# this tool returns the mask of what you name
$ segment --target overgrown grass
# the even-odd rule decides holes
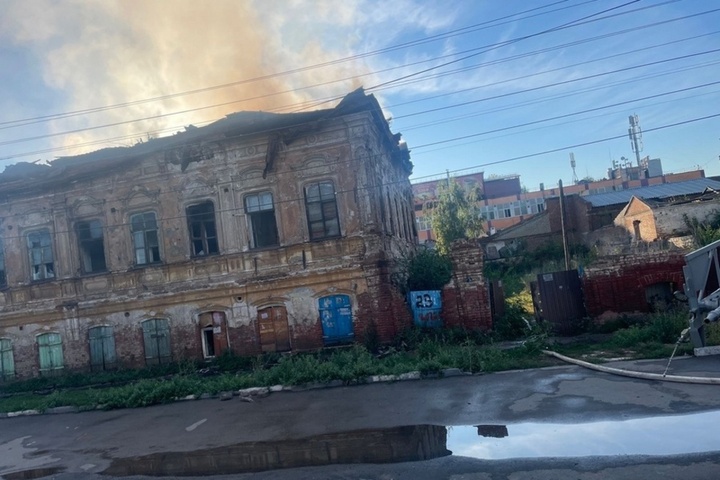
[[[637,358],[661,358],[671,355],[673,348],[683,329],[688,326],[688,312],[683,309],[675,309],[653,314],[626,316],[621,316],[615,320],[594,328],[594,331],[612,334],[607,340],[592,344],[584,344],[565,346],[558,346],[558,351],[571,355],[589,354],[595,352],[601,352],[606,355],[623,356]],[[692,346],[688,344],[682,344],[678,353],[683,354],[691,352]]]
[[[250,358],[224,354],[209,366],[203,363],[188,361],[173,365],[146,369],[86,374],[73,373],[57,377],[31,379],[0,385],[0,412],[34,409],[42,410],[59,406],[75,406],[85,408],[133,408],[165,403],[190,395],[213,394],[255,386],[300,385],[338,380],[346,384],[363,383],[371,375],[395,375],[413,371],[435,374],[447,368],[455,368],[474,373],[538,367],[553,364],[554,360],[541,354],[541,350],[548,347],[546,335],[536,328],[519,348],[501,349],[494,336],[458,329],[436,330],[410,329],[398,337],[393,345],[384,347],[377,355],[361,344],[309,353],[269,354]],[[681,330],[687,325],[687,313],[671,311],[617,322],[618,329],[608,339],[598,343],[550,347],[567,354],[576,355],[600,351],[604,353],[641,358],[668,357]],[[689,351],[690,347],[683,347],[681,353]],[[720,336],[714,329],[712,335]]]
[[[141,407],[170,402],[189,395],[212,394],[255,386],[298,385],[339,380],[347,384],[364,382],[370,375],[395,375],[417,370],[425,374],[437,373],[446,368],[457,368],[471,372],[488,372],[547,364],[540,356],[536,348],[526,347],[505,351],[488,344],[486,336],[460,331],[442,332],[409,332],[383,355],[374,355],[361,345],[321,352],[257,357],[253,359],[240,359],[227,355],[215,364],[217,374],[208,376],[182,365],[174,367],[177,373],[156,378],[139,378],[125,385],[111,386],[107,383],[103,386],[80,389],[57,387],[49,394],[22,393],[0,398],[0,412],[33,409],[43,410],[58,406],[99,407],[108,409]],[[34,379],[0,386],[0,393],[27,392],[38,386],[47,387],[49,383]],[[82,383],[72,373],[73,381],[54,378],[55,385],[89,384],[92,374]],[[121,378],[126,378],[126,372],[114,372]],[[221,372],[220,365],[228,371]],[[107,377],[112,378],[113,373],[109,372]]]

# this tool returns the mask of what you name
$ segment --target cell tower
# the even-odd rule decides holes
[[[642,131],[640,127],[638,115],[630,115],[629,118],[630,128],[629,126],[628,132],[631,143],[632,149],[636,156],[637,166],[641,168],[641,164],[640,153],[643,149],[642,138]]]
[[[578,178],[576,172],[576,163],[573,152],[570,152],[569,155],[570,159],[570,163],[573,173],[573,183],[576,184],[578,183]]]

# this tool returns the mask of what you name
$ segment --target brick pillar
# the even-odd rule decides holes
[[[447,327],[458,326],[475,330],[491,330],[493,326],[488,286],[483,275],[483,256],[482,249],[476,244],[466,241],[454,242],[451,248],[450,256],[453,266],[453,274],[450,283],[443,288],[443,320]]]

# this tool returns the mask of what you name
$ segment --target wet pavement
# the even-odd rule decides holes
[[[5,478],[38,478],[48,474],[57,479],[109,478],[101,475],[214,475],[218,478],[362,478],[367,479],[440,478],[459,480],[506,478],[590,479],[607,478],[720,478],[720,386],[676,384],[619,377],[571,366],[476,376],[277,393],[253,402],[202,400],[141,409],[0,419],[0,474]],[[673,361],[670,374],[720,377],[720,357],[684,358]],[[663,373],[666,361],[618,362],[612,366]]]

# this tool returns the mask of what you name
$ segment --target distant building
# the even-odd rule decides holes
[[[449,177],[469,189],[475,189],[481,193],[478,201],[481,213],[485,220],[485,230],[487,234],[492,235],[545,211],[547,199],[560,196],[558,187],[546,188],[541,184],[538,190],[524,191],[520,183],[520,177],[516,175],[485,179],[483,172],[469,174]],[[586,196],[616,192],[642,187],[674,183],[705,178],[703,169],[674,174],[663,174],[660,159],[644,158],[639,168],[628,164],[616,164],[608,172],[608,179],[593,181],[579,181],[575,184],[564,185],[564,194]],[[448,182],[448,178],[412,183],[414,198],[418,237],[421,243],[434,240],[430,221],[432,209],[437,199],[438,185]]]

